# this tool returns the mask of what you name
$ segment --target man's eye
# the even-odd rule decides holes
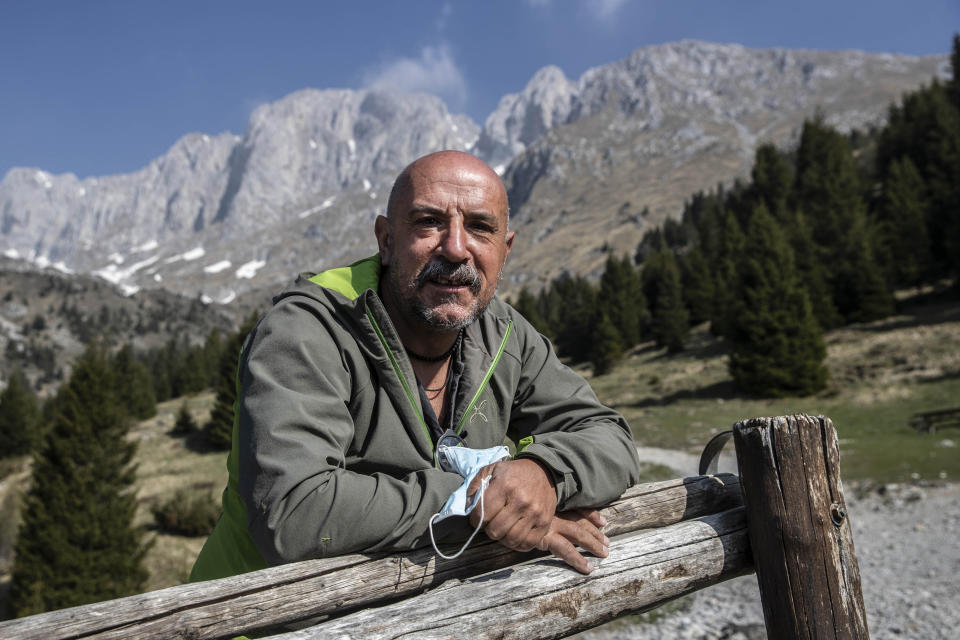
[[[434,217],[423,217],[417,219],[416,222],[417,225],[426,227],[431,226],[435,226],[439,224],[439,220]]]
[[[470,225],[470,228],[474,231],[480,233],[492,233],[496,230],[492,225],[485,223],[475,223]]]

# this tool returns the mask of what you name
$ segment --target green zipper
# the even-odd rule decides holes
[[[430,435],[429,431],[419,407],[394,355],[369,308],[366,308],[366,314],[379,338],[388,356],[399,379],[411,405],[415,412],[422,428],[432,449],[434,448],[434,444]]]
[[[510,320],[499,348],[478,389],[471,400],[466,409],[457,428],[457,435],[461,432],[467,418],[493,374],[495,369],[499,362],[512,331],[513,324],[512,320]]]

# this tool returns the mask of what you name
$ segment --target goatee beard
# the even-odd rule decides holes
[[[391,294],[401,313],[406,309],[410,315],[432,329],[443,331],[451,331],[463,329],[473,323],[483,312],[487,306],[475,298],[470,304],[466,314],[458,317],[447,317],[440,312],[437,307],[456,301],[456,294],[445,295],[439,304],[430,307],[416,295],[427,283],[440,277],[444,278],[456,285],[467,286],[476,297],[482,289],[482,279],[474,266],[465,263],[454,264],[442,259],[438,259],[430,262],[403,287],[392,271],[387,267],[386,282]]]

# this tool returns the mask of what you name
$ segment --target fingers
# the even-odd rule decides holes
[[[485,532],[490,538],[500,541],[504,546],[517,551],[528,551],[536,547],[549,530],[550,522],[548,517],[545,522],[537,514],[525,509],[502,509],[493,520],[489,521],[485,527]]]
[[[572,544],[579,546],[586,551],[598,557],[607,557],[609,553],[609,538],[602,533],[592,522],[582,517],[576,512],[565,512],[558,515],[551,524],[550,531],[559,534]]]
[[[595,526],[599,528],[606,526],[607,522],[606,518],[596,509],[577,509],[581,516],[585,518]]]
[[[573,568],[584,574],[590,574],[595,568],[575,547],[571,542],[561,535],[550,532],[541,542],[541,549],[549,551],[556,557],[560,559]]]

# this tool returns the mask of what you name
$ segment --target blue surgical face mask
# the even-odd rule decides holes
[[[434,551],[443,559],[452,559],[458,557],[467,547],[482,527],[483,513],[483,495],[490,480],[489,476],[483,479],[480,487],[472,497],[472,501],[468,499],[467,491],[473,479],[482,468],[493,463],[509,458],[509,451],[504,445],[487,449],[473,449],[461,446],[447,446],[440,444],[438,448],[438,456],[446,460],[450,470],[464,476],[464,481],[459,488],[452,493],[440,511],[432,516],[429,522],[429,530]],[[479,503],[481,510],[481,522],[456,554],[448,556],[438,550],[434,537],[433,524],[452,516],[467,516]]]

